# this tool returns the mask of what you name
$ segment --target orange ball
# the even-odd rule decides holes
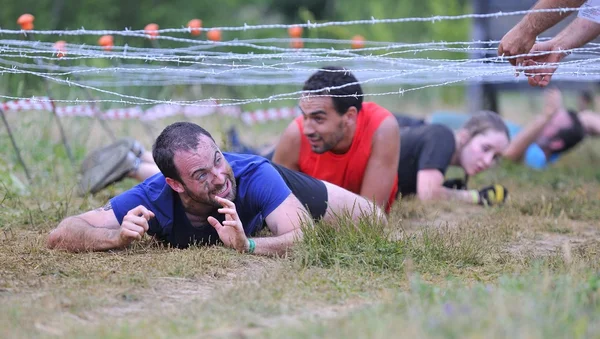
[[[192,29],[191,30],[190,33],[195,36],[197,36],[201,34],[202,20],[198,19],[193,19],[188,22],[188,28]]]
[[[21,27],[24,30],[32,30],[34,27],[33,22],[36,18],[32,15],[27,13],[22,15],[18,18],[17,22]]]
[[[102,46],[105,51],[111,51],[113,46],[114,46],[113,37],[112,35],[104,35],[99,38],[98,43],[101,47]]]
[[[56,51],[57,49],[57,57],[60,58],[64,57],[66,54],[66,42],[61,40],[62,41],[59,41],[55,42],[54,46],[53,46]]]
[[[221,31],[216,29],[212,29],[214,30],[209,30],[207,33],[207,38],[212,41],[220,41],[221,39]]]
[[[293,48],[299,49],[304,47],[304,45],[302,39],[299,39],[295,38],[291,40],[290,45]]]
[[[364,37],[360,35],[355,35],[352,39],[351,47],[354,49],[359,49],[364,47]]]
[[[288,28],[288,35],[292,38],[299,38],[301,37],[303,32],[303,28],[300,26],[292,26]]]
[[[159,27],[158,25],[154,23],[149,23],[151,24],[146,25],[144,29],[145,30],[145,34],[149,36],[148,38],[152,40],[157,38],[156,37],[160,34],[158,33]]]

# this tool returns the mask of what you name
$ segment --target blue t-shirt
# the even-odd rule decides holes
[[[160,172],[129,190],[111,199],[111,206],[120,225],[128,211],[139,205],[143,205],[155,214],[155,218],[150,219],[148,234],[152,235],[174,247],[184,248],[192,244],[215,244],[219,239],[217,233],[211,225],[207,223],[202,227],[193,227],[188,219],[178,194],[172,190]],[[232,168],[236,182],[236,197],[234,201],[239,216],[247,236],[254,234],[262,228],[266,217],[274,210],[292,193],[277,170],[265,158],[247,154],[235,154],[223,152],[224,156]],[[225,217],[218,213],[215,209],[213,216],[222,222]]]
[[[531,168],[538,169],[545,169],[548,165],[556,162],[560,156],[559,154],[554,154],[547,158],[544,152],[539,145],[532,143],[526,150],[523,159],[524,164]],[[455,130],[461,128],[467,121],[471,115],[452,112],[435,112],[430,116],[429,123],[445,125]],[[509,121],[504,121],[508,129],[511,140],[523,129],[519,126]]]

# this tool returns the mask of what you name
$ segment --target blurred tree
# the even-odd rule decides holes
[[[289,22],[295,22],[299,19],[301,19],[299,10],[304,9],[312,13],[316,20],[327,20],[333,17],[335,13],[335,0],[273,0],[269,7],[270,11],[280,12]]]
[[[202,19],[204,28],[212,27],[235,26],[275,23],[286,23],[340,21],[379,18],[425,17],[436,15],[456,15],[470,12],[470,0],[424,0],[416,2],[412,0],[346,0],[342,1],[328,0],[220,0],[217,5],[214,1],[152,0],[21,0],[4,2],[0,15],[0,27],[7,29],[18,29],[17,18],[25,12],[35,15],[35,30],[70,30],[84,28],[90,30],[120,30],[127,29],[140,30],[153,21],[161,28],[183,28],[191,18]],[[344,25],[305,30],[302,36],[313,38],[351,39],[356,34],[362,35],[366,40],[396,42],[465,41],[469,39],[469,20],[386,24]],[[7,94],[38,95],[44,93],[40,77],[9,74],[0,77],[0,91]],[[264,29],[266,30],[224,31],[222,40],[287,37],[286,29]],[[36,40],[53,42],[60,39],[68,43],[96,45],[99,37],[92,35],[71,36],[37,35]],[[127,44],[134,47],[151,46],[148,40],[131,37],[115,36],[114,45]],[[230,48],[220,47],[219,51],[247,52],[260,53],[260,50],[245,48]],[[159,40],[161,48],[182,47],[181,43]],[[84,60],[85,65],[101,66],[111,61],[105,60]],[[463,56],[458,53],[445,52],[444,56],[437,54],[430,57],[457,58]],[[243,95],[244,88],[228,88],[231,94]],[[13,39],[24,38],[15,35],[3,35],[0,39]],[[188,33],[172,34],[177,37],[192,38]],[[206,40],[206,28],[202,34],[195,39]],[[252,89],[252,95],[257,96],[256,89]],[[24,59],[20,62],[34,62],[29,59]],[[312,47],[307,42],[304,47]]]

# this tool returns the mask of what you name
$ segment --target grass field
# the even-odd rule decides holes
[[[62,217],[102,206],[108,198],[136,184],[128,179],[92,197],[81,198],[73,195],[76,175],[60,143],[53,120],[45,113],[29,112],[8,117],[34,178],[26,196],[5,185],[0,190],[0,338],[49,337],[153,338],[164,337],[318,337],[337,338],[360,337],[476,337],[579,338],[600,337],[600,226],[600,143],[590,140],[543,173],[506,163],[471,180],[473,188],[499,182],[509,188],[510,200],[500,208],[467,207],[447,202],[426,204],[404,199],[393,208],[387,228],[364,221],[354,226],[342,219],[337,230],[326,224],[307,231],[304,240],[285,258],[267,258],[241,254],[219,247],[178,250],[164,248],[147,239],[124,251],[73,254],[45,249],[46,236]],[[77,161],[81,161],[89,149],[109,142],[96,122],[72,119],[65,122]],[[286,123],[282,122],[242,130],[243,137],[258,146],[270,142]],[[25,181],[5,132],[0,135],[0,153],[6,167]],[[148,148],[152,139],[137,122],[111,123],[117,134],[135,133]],[[234,122],[213,117],[197,120],[219,137],[223,127]],[[158,132],[168,121],[153,126]]]

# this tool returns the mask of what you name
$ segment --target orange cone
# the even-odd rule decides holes
[[[190,28],[190,34],[197,36],[201,34],[202,20],[198,19],[193,19],[188,22],[188,28]]]
[[[157,38],[156,37],[160,34],[158,33],[159,27],[158,25],[154,23],[149,23],[151,24],[146,25],[144,29],[145,30],[145,34],[148,35],[148,39],[152,40]]]
[[[364,37],[360,35],[355,35],[354,37],[353,35],[351,46],[353,49],[357,49],[364,48]]]
[[[36,18],[32,15],[27,13],[22,15],[18,18],[17,22],[21,27],[22,30],[32,30],[34,27],[33,23],[35,19]]]
[[[101,37],[100,37],[98,41],[98,44],[103,47],[104,50],[107,51],[111,51],[114,45],[113,38],[111,35],[105,35]]]
[[[221,39],[221,31],[216,29],[212,29],[214,30],[209,30],[207,33],[207,38],[212,41],[220,41]]]

